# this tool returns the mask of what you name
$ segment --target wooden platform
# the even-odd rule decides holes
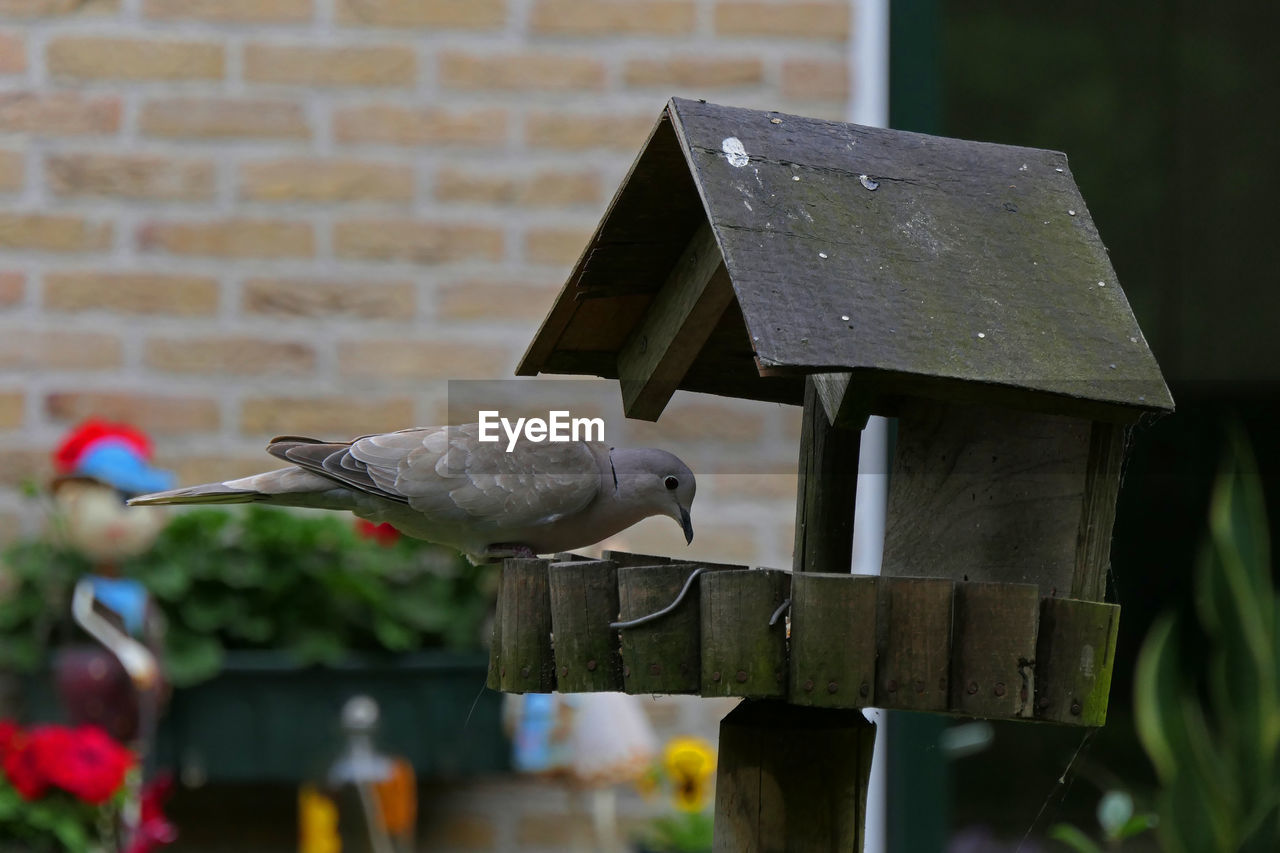
[[[501,576],[488,683],[491,688],[515,693],[618,691],[636,694],[687,694],[781,699],[792,704],[832,708],[874,707],[1091,726],[1104,724],[1120,610],[1117,605],[1041,595],[1035,584],[961,582],[927,577],[876,577],[774,570],[673,560],[608,551],[604,560],[505,560]],[[642,625],[616,630],[610,623],[635,619],[668,607],[698,568],[699,572],[683,601],[668,614]]]

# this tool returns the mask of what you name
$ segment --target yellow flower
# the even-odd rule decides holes
[[[694,812],[700,811],[706,803],[709,792],[709,783],[715,768],[715,753],[710,743],[700,738],[690,737],[677,737],[668,742],[663,755],[664,768],[673,785],[675,804],[681,811]]]

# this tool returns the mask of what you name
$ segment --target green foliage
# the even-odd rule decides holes
[[[53,792],[33,801],[27,801],[0,776],[0,853],[14,852],[33,853],[60,851],[64,853],[88,853],[102,849],[99,829],[106,829],[105,835],[110,835],[114,815],[120,808],[119,798],[104,806],[93,806],[63,792]]]
[[[654,818],[647,826],[647,832],[640,842],[645,849],[654,853],[701,853],[712,849],[713,833],[713,817],[705,812],[686,812]]]
[[[1214,488],[1210,509],[1210,540],[1200,557],[1196,581],[1197,613],[1209,651],[1207,669],[1197,681],[1185,678],[1177,619],[1168,614],[1153,626],[1140,652],[1135,682],[1135,710],[1139,736],[1156,770],[1161,789],[1158,800],[1159,832],[1162,846],[1173,853],[1212,851],[1272,851],[1280,849],[1280,631],[1277,621],[1280,610],[1272,580],[1266,512],[1252,456],[1243,439],[1235,437]]]
[[[1078,827],[1064,823],[1053,826],[1049,832],[1049,838],[1062,842],[1077,853],[1103,853],[1107,850],[1119,850],[1127,840],[1147,832],[1158,824],[1157,815],[1147,813],[1135,813],[1133,797],[1127,791],[1113,790],[1105,793],[1099,802],[1096,812],[1104,843],[1100,844]]]
[[[240,512],[205,508],[175,515],[150,551],[117,567],[123,575],[140,579],[151,591],[166,621],[164,658],[172,682],[181,687],[209,678],[219,670],[225,649],[287,649],[302,663],[334,662],[354,651],[406,652],[427,647],[476,648],[480,643],[480,627],[487,615],[494,584],[493,567],[473,567],[455,552],[405,537],[387,546],[359,536],[348,519],[330,515],[302,515],[253,505]],[[17,543],[3,555],[9,577],[0,572],[0,667],[24,671],[39,665],[51,644],[70,638],[69,593],[77,578],[92,569],[82,557],[52,542],[38,541]]]

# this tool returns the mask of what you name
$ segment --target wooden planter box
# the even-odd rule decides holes
[[[382,709],[377,741],[382,749],[409,758],[421,779],[453,777],[506,770],[509,748],[500,728],[500,695],[483,689],[488,658],[485,652],[427,651],[395,657],[360,657],[335,666],[300,666],[284,653],[273,651],[228,653],[222,673],[205,683],[175,691],[159,729],[156,756],[159,766],[174,768],[185,782],[296,782],[323,771],[341,745],[339,713],[344,701],[357,693],[372,696]],[[34,718],[51,719],[59,714],[47,677],[27,691],[28,708]]]

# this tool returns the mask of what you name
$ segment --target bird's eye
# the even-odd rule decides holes
[[[664,480],[665,487],[669,490],[674,490],[678,488],[679,482],[675,476],[667,476]]]

